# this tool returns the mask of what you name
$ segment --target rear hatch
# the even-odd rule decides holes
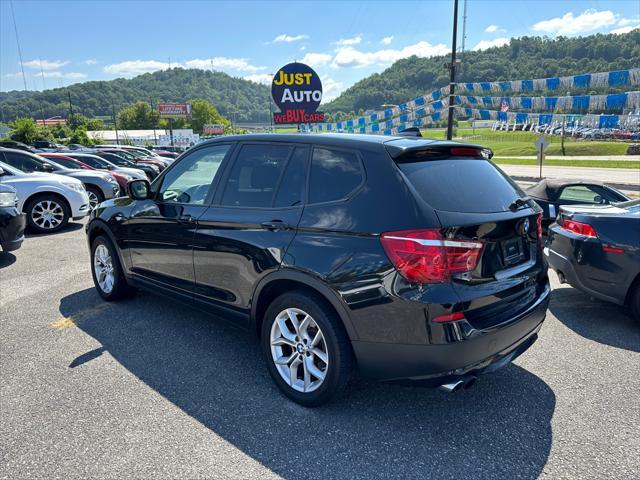
[[[512,319],[529,308],[547,287],[546,265],[542,257],[540,230],[540,207],[527,197],[517,185],[487,158],[485,151],[478,147],[448,145],[443,147],[412,151],[396,156],[394,160],[417,197],[436,212],[440,222],[442,238],[454,245],[476,245],[479,252],[474,260],[469,262],[467,271],[458,271],[451,274],[451,282],[460,298],[459,308],[473,328],[486,329]]]

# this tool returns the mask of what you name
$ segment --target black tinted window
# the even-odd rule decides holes
[[[32,158],[27,155],[11,152],[4,152],[6,163],[24,172],[30,173],[31,172],[44,172],[45,170],[41,163]]]
[[[309,202],[314,203],[333,201],[345,198],[359,186],[363,179],[363,172],[359,159],[354,153],[320,148],[314,148],[310,175]]]
[[[297,147],[295,150],[288,163],[283,177],[280,182],[274,203],[274,207],[288,207],[302,204],[303,200],[304,191],[306,187],[306,182],[309,151],[309,147]]]
[[[253,207],[271,207],[275,191],[292,149],[289,145],[243,145],[237,157],[230,175],[221,201],[222,205]]]
[[[516,199],[525,194],[495,166],[487,160],[469,159],[456,159],[454,160],[430,160],[398,164],[401,169],[423,200],[437,210],[460,212],[483,213],[500,212],[509,210],[509,205]]]

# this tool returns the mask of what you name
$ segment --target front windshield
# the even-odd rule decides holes
[[[47,164],[54,168],[56,170],[68,170],[68,168],[64,166],[49,159],[42,159],[42,162]]]

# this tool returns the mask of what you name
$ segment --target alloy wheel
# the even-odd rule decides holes
[[[109,250],[104,244],[101,244],[96,247],[94,254],[94,271],[97,282],[103,292],[109,294],[113,290],[115,277],[114,276],[114,269],[112,259]]]
[[[90,209],[93,210],[100,202],[98,196],[92,191],[87,189],[87,193],[89,200]]]
[[[46,230],[57,228],[63,221],[65,216],[62,206],[54,200],[44,200],[35,204],[31,212],[31,218],[35,225]]]
[[[271,355],[277,370],[284,381],[296,391],[308,393],[318,389],[322,384],[326,376],[329,363],[329,359],[326,342],[322,331],[312,317],[302,310],[295,308],[287,308],[279,313],[272,325],[270,337]]]

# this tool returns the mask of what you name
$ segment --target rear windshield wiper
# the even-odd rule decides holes
[[[514,211],[514,212],[526,206],[529,206],[528,201],[529,203],[530,197],[526,196],[527,197],[518,198],[511,203],[508,207],[510,211]]]

